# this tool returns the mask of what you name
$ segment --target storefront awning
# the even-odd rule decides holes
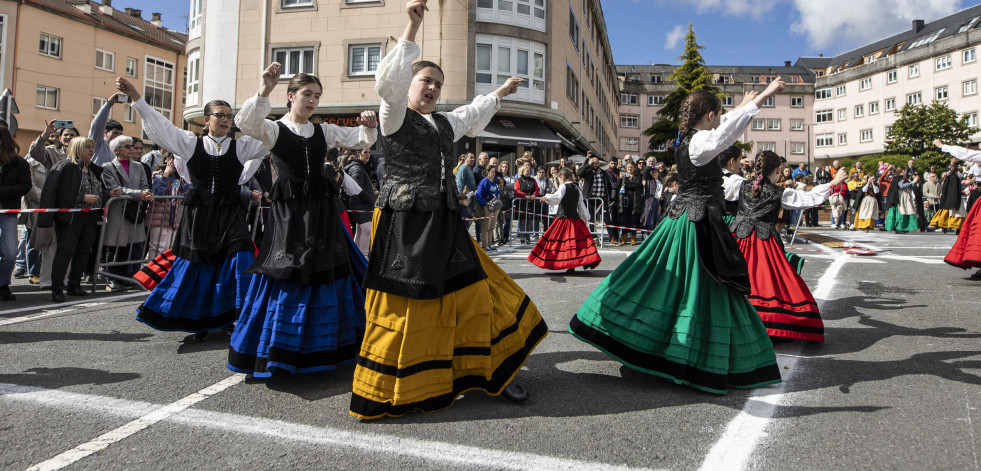
[[[522,145],[527,147],[546,148],[559,148],[562,142],[555,132],[542,123],[531,119],[504,117],[494,117],[479,137],[484,144],[501,145]]]

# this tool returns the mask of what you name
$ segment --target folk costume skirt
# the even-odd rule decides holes
[[[551,224],[549,228],[537,242],[528,257],[530,263],[547,270],[564,270],[578,267],[595,268],[601,261],[593,238],[585,224],[580,218],[558,218]]]
[[[890,231],[906,231],[906,232],[919,230],[918,219],[916,214],[903,214],[898,207],[893,207],[888,210],[884,226],[885,230]]]
[[[930,221],[930,225],[942,229],[950,229],[954,230],[961,229],[964,223],[965,218],[958,216],[958,212],[947,209],[940,209]]]
[[[774,235],[765,240],[759,239],[754,231],[751,235],[736,240],[747,262],[751,278],[752,292],[748,297],[758,313],[770,337],[820,341],[824,341],[824,328],[816,302],[804,281],[789,261],[779,241],[778,237]]]
[[[137,319],[158,330],[196,332],[218,329],[233,323],[239,316],[252,276],[244,273],[254,260],[253,252],[244,250],[230,254],[220,265],[190,262],[181,258],[176,258],[166,275],[155,287],[146,300],[137,310]]]
[[[876,197],[871,196],[864,196],[861,201],[855,218],[854,225],[854,229],[875,229],[878,208]]]
[[[981,268],[981,204],[974,204],[970,212],[964,221],[956,241],[952,248],[944,259],[945,262],[956,267],[965,269],[972,268]]]
[[[363,419],[373,419],[385,416],[399,416],[415,410],[432,412],[449,407],[464,392],[477,389],[492,395],[499,395],[521,368],[530,353],[548,332],[538,310],[521,288],[477,246],[467,233],[458,213],[444,208],[432,212],[400,211],[375,209],[372,225],[372,245],[366,287],[367,326],[355,369],[350,415]],[[460,271],[464,277],[475,269],[466,267],[470,249],[475,255],[473,262],[485,276],[460,288],[421,265],[404,284],[418,283],[422,288],[405,287],[404,291],[419,293],[410,297],[374,288],[378,260],[385,260],[386,264],[406,267],[423,264],[418,258],[431,251],[449,252],[444,272]],[[464,240],[469,246],[466,253],[457,245]],[[393,279],[402,268],[384,275]],[[450,270],[456,263],[464,266]],[[380,284],[391,287],[390,280]]]
[[[573,335],[595,346],[626,366],[707,392],[725,394],[728,388],[750,388],[779,383],[781,379],[773,347],[760,317],[745,296],[715,280],[700,264],[696,225],[683,213],[679,218],[662,220],[651,236],[593,291],[570,322],[569,330]]]

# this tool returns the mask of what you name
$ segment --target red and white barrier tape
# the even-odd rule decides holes
[[[78,212],[103,211],[103,208],[44,208],[42,209],[10,209],[0,210],[0,214],[36,213],[55,213]]]

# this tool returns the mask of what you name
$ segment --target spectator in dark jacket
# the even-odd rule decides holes
[[[80,297],[87,294],[80,286],[82,275],[88,265],[88,258],[97,236],[100,211],[43,213],[39,217],[38,227],[55,227],[57,247],[52,267],[52,301],[65,302],[65,276],[71,264],[71,272],[68,276],[67,294]],[[108,199],[108,191],[102,183],[103,168],[91,162],[96,148],[92,138],[75,138],[69,147],[67,159],[55,165],[49,173],[41,194],[41,205],[45,208],[97,208]]]
[[[21,209],[21,198],[32,189],[31,166],[19,155],[19,149],[12,136],[5,122],[0,122],[0,209]],[[9,286],[14,268],[18,245],[17,220],[18,214],[0,214],[0,300],[7,301],[16,299]]]
[[[515,199],[524,199],[524,201],[515,205],[515,209],[520,212],[515,216],[518,221],[518,231],[521,235],[522,243],[528,243],[531,235],[536,225],[536,217],[538,205],[534,198],[541,196],[539,188],[535,179],[532,175],[532,166],[526,163],[519,168],[519,176],[515,179],[514,188]]]
[[[348,207],[350,220],[355,227],[354,236],[355,243],[366,257],[370,248],[370,239],[372,214],[377,193],[373,185],[367,165],[371,156],[370,152],[363,152],[351,150],[346,153],[344,171],[361,187],[361,192],[356,195],[349,195]]]
[[[645,198],[643,178],[638,171],[636,165],[630,160],[626,160],[626,169],[622,174],[619,187],[620,189],[620,202],[621,214],[620,225],[626,227],[635,228],[640,227],[640,217],[643,211]],[[636,230],[632,229],[622,229],[623,239],[622,241],[625,245],[627,236],[631,238],[631,245],[636,245]]]
[[[586,163],[578,170],[578,175],[583,181],[583,196],[586,201],[587,208],[591,218],[590,225],[590,232],[594,231],[593,222],[613,221],[610,209],[613,201],[615,181],[611,173],[603,170],[600,166],[601,162],[598,157],[590,155]],[[619,229],[607,226],[607,230],[610,237],[611,243],[615,245],[619,243]],[[603,212],[603,219],[599,218],[596,211],[602,202]]]

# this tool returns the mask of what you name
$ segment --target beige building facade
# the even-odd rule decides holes
[[[180,112],[183,106],[185,57],[184,53],[185,35],[164,28],[158,13],[149,21],[142,19],[142,11],[130,9],[123,11],[114,9],[109,0],[100,3],[68,0],[27,0],[23,1],[0,1],[0,71],[0,88],[11,88],[21,113],[16,115],[19,129],[15,138],[23,154],[44,129],[46,120],[71,120],[82,135],[86,135],[95,113],[115,91],[115,78],[122,75],[135,83],[156,109],[172,119],[176,126],[184,124]],[[140,117],[126,105],[116,105],[110,118],[120,121],[127,135],[142,136]]]
[[[541,163],[590,150],[602,154],[615,153],[618,85],[602,13],[598,0],[467,0],[459,2],[433,2],[417,38],[422,50],[421,58],[439,63],[446,75],[438,110],[449,110],[469,102],[478,94],[490,93],[510,75],[527,79],[517,94],[507,98],[500,112],[480,137],[459,142],[457,151],[486,152],[508,158],[531,149]],[[317,74],[325,88],[316,119],[349,125],[362,110],[377,110],[379,101],[374,89],[374,73],[381,58],[395,45],[406,23],[403,0],[191,0],[189,43],[188,103],[183,116],[193,122],[200,122],[204,104],[215,99],[227,100],[236,109],[259,89],[261,71],[272,61],[284,63],[280,86],[272,95],[274,117],[286,113],[286,84],[295,72]]]

